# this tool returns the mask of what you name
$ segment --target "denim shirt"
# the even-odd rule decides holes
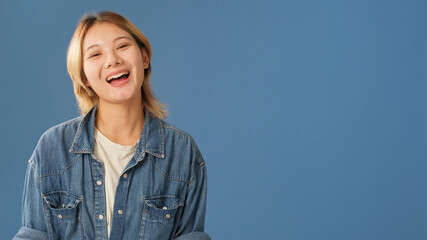
[[[205,163],[194,141],[191,136],[146,112],[145,124],[135,153],[120,177],[116,191],[113,214],[112,226],[109,239],[153,239],[157,240],[168,239],[186,240],[191,239],[211,239],[204,231],[207,183]],[[95,106],[89,113],[51,128],[42,135],[28,163],[23,194],[22,213],[22,226],[14,239],[107,239],[106,206],[104,183],[104,166],[93,156],[95,115],[97,107]]]

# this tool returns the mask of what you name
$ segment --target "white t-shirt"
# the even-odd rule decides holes
[[[104,174],[106,201],[106,216],[108,236],[109,236],[112,224],[112,220],[114,205],[115,194],[119,179],[123,172],[125,168],[133,156],[137,148],[138,142],[132,145],[128,146],[121,145],[113,142],[103,135],[99,130],[95,128],[94,137],[95,140],[94,145],[94,154],[96,158],[104,164]]]

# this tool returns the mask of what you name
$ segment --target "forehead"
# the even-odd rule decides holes
[[[126,31],[122,29],[116,25],[111,23],[102,22],[98,22],[91,26],[87,31],[83,40],[83,46],[84,48],[91,45],[96,44],[98,45],[111,42],[121,37],[127,37],[131,39],[133,39],[131,35]]]

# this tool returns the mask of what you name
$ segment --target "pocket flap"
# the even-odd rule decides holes
[[[82,201],[82,197],[63,191],[56,191],[58,192],[53,192],[46,194],[43,195],[44,201],[48,204],[51,209],[63,209],[74,208]]]
[[[176,214],[179,208],[179,207],[183,206],[183,200],[178,196],[164,195],[159,196],[144,197],[144,212],[143,216],[144,220],[151,222],[173,222]]]
[[[146,197],[145,196],[144,201],[149,207],[154,208],[165,210],[171,209],[175,209],[183,205],[183,203],[181,199],[177,196],[166,195],[162,195],[160,196],[156,196]]]

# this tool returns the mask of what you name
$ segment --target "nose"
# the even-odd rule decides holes
[[[111,51],[107,56],[107,58],[105,64],[105,68],[108,68],[112,66],[115,66],[122,63],[123,62],[121,58],[117,55],[115,51]]]

